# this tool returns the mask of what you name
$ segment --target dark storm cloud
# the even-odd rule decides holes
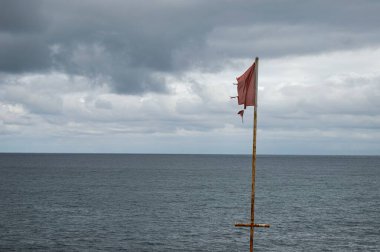
[[[48,51],[46,47],[45,36],[46,25],[44,16],[41,11],[41,1],[25,1],[1,0],[0,5],[0,71],[14,73],[28,71],[43,71],[50,67],[51,64]]]
[[[41,12],[41,1],[38,0],[34,1],[7,0],[6,0],[0,0],[0,29],[3,33],[5,31],[14,32],[24,32],[41,31],[45,26],[44,18]]]
[[[47,45],[43,39],[35,34],[17,34],[13,35],[7,34],[0,34],[0,71],[5,72],[13,73],[17,73],[27,71],[43,71],[51,67],[51,60],[49,52],[46,47]]]
[[[166,92],[165,81],[157,77],[159,73],[171,73],[180,72],[190,67],[207,67],[214,66],[226,59],[259,55],[265,57],[273,57],[363,46],[368,46],[378,43],[379,39],[377,25],[380,21],[379,15],[380,3],[373,1],[286,1],[157,1],[150,2],[124,1],[33,1],[2,0],[0,12],[0,71],[9,73],[38,72],[57,70],[72,74],[82,75],[102,83],[107,82],[118,93]]]

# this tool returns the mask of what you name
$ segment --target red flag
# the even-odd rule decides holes
[[[255,84],[256,86],[255,75],[255,63],[253,63],[253,65],[246,70],[244,74],[239,77],[236,78],[238,82],[237,86],[238,96],[238,104],[240,105],[244,105],[244,110],[248,106],[256,106],[255,95],[256,89]]]

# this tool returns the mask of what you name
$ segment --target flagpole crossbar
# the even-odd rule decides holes
[[[257,224],[249,223],[251,224],[247,223],[249,224],[241,223],[237,223],[236,222],[235,227],[256,227],[269,228],[270,226],[270,224]]]

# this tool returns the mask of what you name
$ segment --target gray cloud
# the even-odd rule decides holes
[[[137,94],[147,92],[168,92],[165,81],[157,77],[161,73],[180,73],[188,68],[201,67],[211,71],[216,69],[227,60],[258,55],[266,57],[275,57],[357,47],[378,44],[379,36],[377,25],[380,21],[378,13],[380,3],[373,1],[290,1],[166,1],[147,3],[132,1],[34,1],[3,0],[0,12],[0,71],[5,73],[42,72],[56,70],[71,74],[80,75],[93,79],[95,84],[99,82],[109,84],[115,92]]]
[[[51,61],[50,57],[49,52],[46,48],[46,45],[42,38],[37,35],[33,34],[17,34],[13,35],[0,33],[0,68],[1,72],[16,73],[41,71],[43,72],[51,68]]]
[[[42,2],[39,0],[34,1],[6,0],[1,0],[0,19],[0,28],[1,32],[24,33],[37,32],[41,32],[46,26],[46,21],[42,12]]]

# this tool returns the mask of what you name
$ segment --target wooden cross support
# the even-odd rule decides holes
[[[235,224],[235,227],[259,227],[268,228],[271,226],[268,224],[252,224],[254,223],[250,224],[239,223]]]
[[[249,224],[243,223],[237,223],[236,222],[235,227],[249,227],[250,229],[250,252],[253,252],[253,241],[254,227],[259,227],[268,228],[271,226],[268,224],[261,224],[247,223]]]

